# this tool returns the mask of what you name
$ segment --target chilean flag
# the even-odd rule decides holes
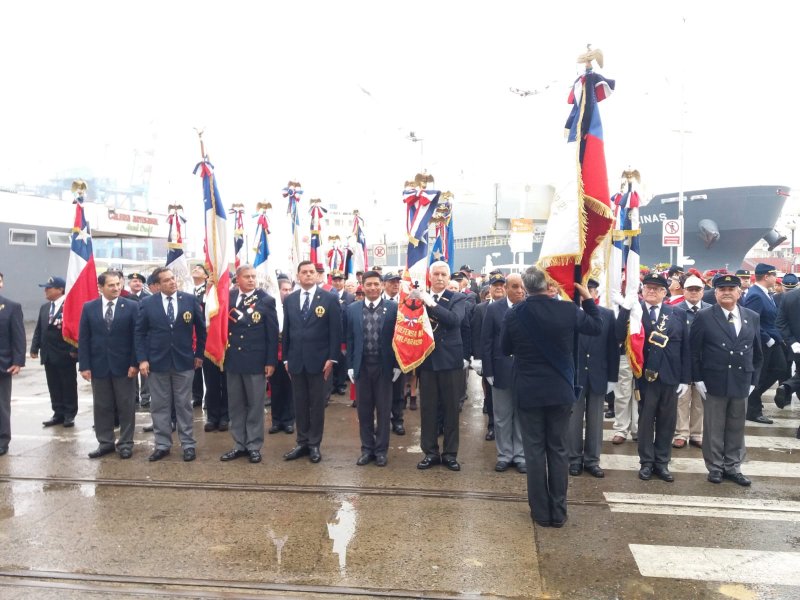
[[[228,316],[230,288],[230,277],[228,269],[227,244],[227,229],[226,212],[220,198],[212,164],[205,159],[194,168],[195,175],[199,169],[203,182],[204,200],[206,220],[205,227],[205,263],[209,273],[206,291],[205,317],[207,330],[207,339],[204,355],[222,370],[223,366],[228,334]]]
[[[566,124],[569,142],[579,142],[577,191],[574,196],[554,203],[540,256],[539,264],[557,283],[563,294],[570,298],[574,297],[574,281],[583,282],[588,276],[593,255],[609,233],[613,223],[604,150],[603,132],[598,103],[610,95],[616,83],[588,69],[574,84],[568,100],[573,106]]]
[[[92,241],[89,224],[86,220],[83,206],[84,200],[83,196],[79,196],[73,201],[76,205],[75,219],[72,231],[71,247],[66,279],[65,298],[63,305],[63,313],[62,334],[65,341],[77,347],[79,340],[79,323],[82,310],[85,303],[99,297],[96,269],[93,254]]]

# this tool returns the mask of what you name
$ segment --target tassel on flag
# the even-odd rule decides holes
[[[233,234],[234,243],[235,269],[248,262],[247,258],[247,254],[245,246],[245,235],[243,222],[244,206],[242,203],[231,204],[231,210],[228,212],[234,216],[234,230]]]
[[[87,185],[83,180],[75,180],[72,185],[72,192],[75,197],[74,202],[76,206],[75,217],[72,230],[70,254],[68,263],[65,293],[65,299],[63,305],[62,335],[64,340],[70,344],[77,347],[79,340],[79,327],[81,312],[85,303],[99,297],[96,269],[93,254],[93,249],[90,228],[84,213],[84,202]]]
[[[315,265],[319,263],[319,249],[321,245],[321,237],[322,219],[327,210],[321,206],[321,199],[311,199],[309,212],[310,216],[310,227],[311,231],[310,244],[310,259]]]
[[[183,209],[182,205],[169,205],[168,209],[169,213],[168,219],[169,227],[167,242],[168,251],[165,266],[171,270],[175,276],[178,286],[180,290],[189,292],[193,291],[194,284],[184,252],[184,246],[182,234],[182,226],[186,225],[186,220],[180,213]]]
[[[577,163],[578,169],[577,192],[574,197],[554,201],[538,264],[558,285],[562,293],[569,298],[574,298],[574,281],[584,282],[588,277],[594,253],[608,235],[613,223],[609,193],[603,141],[603,132],[598,103],[610,95],[614,88],[615,82],[595,73],[592,68],[592,61],[596,59],[602,68],[602,55],[597,49],[581,55],[577,61],[586,65],[586,72],[575,81],[568,101],[574,105],[566,124],[569,142],[577,141]]]
[[[406,220],[408,240],[407,259],[407,269],[412,280],[423,282],[427,280],[429,247],[428,243],[428,226],[440,199],[440,192],[427,189],[428,184],[434,181],[433,176],[426,173],[416,174],[414,181],[406,181],[403,193],[403,200],[406,205]]]
[[[205,156],[201,140],[201,152],[204,158],[194,169],[195,175],[199,170],[203,181],[204,202],[206,219],[205,226],[205,261],[209,276],[207,282],[205,315],[207,334],[205,356],[221,369],[223,368],[228,332],[228,312],[230,280],[227,253],[227,229],[226,212],[220,198],[212,165]]]
[[[291,221],[292,240],[289,259],[295,270],[302,258],[299,233],[300,221],[298,207],[303,191],[300,182],[294,181],[289,181],[287,185],[282,191],[283,197],[288,199],[287,212]]]
[[[449,266],[451,273],[454,272],[454,235],[453,226],[452,203],[453,194],[449,191],[441,194],[440,200],[436,209],[431,219],[435,226],[435,238],[431,249],[429,265],[436,261],[445,261]]]

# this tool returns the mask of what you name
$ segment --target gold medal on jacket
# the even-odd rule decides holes
[[[188,324],[192,322],[192,313],[189,311],[185,311],[183,314],[183,318],[184,322]]]
[[[251,316],[253,323],[259,323],[261,319],[261,313],[259,312],[253,312]]]
[[[317,306],[315,310],[315,313],[318,318],[322,318],[325,314],[325,308],[321,306]]]

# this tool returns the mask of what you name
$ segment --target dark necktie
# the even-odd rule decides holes
[[[435,302],[438,304],[439,298],[439,294],[434,294],[433,297]]]
[[[690,308],[693,313],[697,313],[698,311],[698,306],[696,305]]]
[[[301,315],[303,319],[307,318],[310,307],[310,296],[308,291],[304,292],[305,297],[304,302],[301,309]]]
[[[239,302],[237,307],[240,311],[244,309],[246,296],[244,295],[240,295],[240,297]]]
[[[370,311],[374,311],[375,307],[375,306],[374,302],[370,302],[368,307]]]
[[[110,331],[112,326],[113,318],[113,301],[108,301],[107,306],[104,317],[104,320],[108,331]]]
[[[652,323],[655,324],[656,320],[656,307],[652,305],[649,309],[649,315]]]
[[[731,325],[734,329],[735,332],[735,327],[734,316],[732,312],[728,314],[728,318],[727,318],[729,325]]]
[[[49,316],[49,323],[52,324],[54,320],[55,312],[55,303],[51,301],[50,305]]]
[[[175,319],[175,313],[173,303],[173,299],[170,295],[167,298],[168,303],[167,308],[167,317],[171,327],[173,326]]]

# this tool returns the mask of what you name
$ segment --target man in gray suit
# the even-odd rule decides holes
[[[696,387],[705,398],[704,409],[705,440],[703,446],[703,454],[708,472],[707,480],[718,485],[724,477],[742,486],[751,486],[751,481],[741,473],[740,466],[746,454],[744,436],[747,399],[758,381],[763,359],[760,332],[760,317],[757,313],[737,304],[740,294],[740,279],[734,275],[726,274],[715,277],[714,284],[717,305],[697,313],[690,331],[693,379]]]
[[[693,383],[678,397],[678,405],[676,427],[673,442],[673,448],[680,449],[686,447],[687,443],[698,448],[702,448],[703,426],[703,399],[697,387]],[[699,310],[710,307],[712,305],[702,300],[704,285],[701,279],[693,275],[686,278],[684,285],[684,300],[674,305],[686,311],[687,325],[691,332],[691,325]]]

